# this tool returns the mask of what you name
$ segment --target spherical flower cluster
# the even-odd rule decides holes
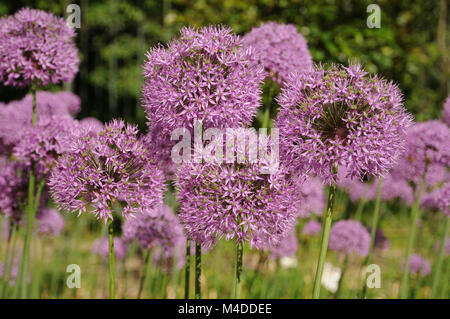
[[[297,213],[299,218],[305,218],[309,217],[314,213],[320,216],[325,206],[325,194],[323,185],[321,181],[313,178],[314,179],[309,179],[302,183],[298,183],[298,188],[297,192],[298,196],[301,196],[301,200],[299,202],[298,209]]]
[[[298,245],[297,237],[295,233],[296,232],[290,232],[289,235],[282,239],[281,240],[275,247],[271,248],[271,258],[275,259],[285,257],[290,257],[295,256],[297,251]]]
[[[182,28],[180,37],[169,43],[167,48],[160,46],[154,48],[147,53],[144,71],[143,103],[147,116],[150,135],[153,130],[164,137],[167,145],[171,145],[170,139],[172,131],[177,128],[186,128],[192,131],[195,120],[202,121],[204,128],[215,127],[238,127],[251,124],[261,100],[261,84],[264,76],[262,67],[251,61],[253,50],[241,48],[241,41],[239,37],[233,34],[229,28],[209,26],[200,29]]]
[[[72,81],[78,71],[79,61],[77,49],[74,42],[75,33],[73,28],[69,27],[65,20],[45,11],[23,8],[11,16],[0,18],[0,81],[6,85],[21,86],[30,86],[33,81],[43,86]]]
[[[98,255],[103,258],[105,258],[105,259],[109,257],[109,240],[108,236],[104,236],[103,238],[99,238],[95,240],[92,246],[92,253]],[[114,257],[119,260],[123,260],[126,256],[127,248],[126,246],[120,238],[116,237],[113,238],[114,246]]]
[[[21,139],[21,134],[17,134],[26,128],[30,128],[32,123],[32,107],[33,103],[31,94],[27,94],[23,99],[17,101],[13,101],[1,107],[0,108],[0,144],[4,145],[6,149],[11,148]],[[80,101],[79,97],[70,92],[63,91],[55,93],[44,91],[38,91],[36,94],[36,108],[38,121],[44,118],[59,118],[63,119],[70,118],[80,111]]]
[[[38,174],[49,174],[58,157],[70,150],[72,139],[72,132],[78,128],[78,123],[71,118],[63,118],[52,116],[50,117],[40,117],[35,127],[27,127],[23,129],[20,135],[20,139],[13,148],[13,155],[29,167],[33,161],[36,166],[35,168]]]
[[[185,227],[190,238],[208,247],[214,243],[216,238],[224,236],[228,240],[235,238],[237,242],[250,241],[251,246],[258,248],[274,247],[293,227],[295,222],[297,201],[295,192],[290,180],[287,179],[284,168],[280,166],[276,174],[261,174],[263,168],[261,163],[249,163],[205,163],[201,164],[185,163],[178,169],[176,182],[179,193],[180,212],[179,217]]]
[[[158,263],[161,257],[163,262],[166,266],[172,261],[177,258],[177,268],[181,268],[184,264],[184,259],[186,240],[183,228],[178,219],[169,206],[164,204],[159,207],[147,211],[127,219],[123,226],[123,238],[126,243],[136,241],[143,249],[148,250],[155,248],[154,257]]]
[[[305,39],[302,34],[298,32],[296,26],[291,24],[281,24],[274,22],[266,22],[254,28],[242,38],[243,47],[251,47],[255,49],[254,59],[265,68],[269,77],[280,84],[286,79],[291,72],[303,72],[312,70],[313,62]]]
[[[64,228],[65,224],[64,218],[62,216],[56,209],[50,208],[45,208],[38,212],[37,216],[36,216],[39,222],[39,235],[44,236],[56,236],[60,235]]]
[[[380,198],[385,201],[389,201],[393,200],[397,198],[401,200],[406,204],[411,205],[413,201],[414,197],[413,190],[407,181],[403,179],[399,179],[393,178],[390,174],[383,178],[381,191]],[[377,195],[378,187],[378,179],[371,184],[366,186],[367,188],[367,192],[366,199],[371,200],[375,200]]]
[[[421,256],[417,254],[412,254],[410,257],[409,272],[416,275],[420,275],[424,277],[430,274],[431,273],[431,269],[430,262]],[[402,268],[404,269],[404,262]]]
[[[348,67],[331,65],[328,69],[318,66],[314,72],[294,74],[287,80],[278,101],[281,107],[275,122],[280,131],[280,155],[283,162],[294,172],[299,171],[309,172],[329,182],[337,179],[332,167],[342,165],[348,169],[350,177],[366,175],[380,176],[394,165],[403,148],[406,132],[412,121],[402,104],[402,96],[397,86],[376,76],[370,76],[357,64],[352,64]]]
[[[427,165],[431,168],[432,165],[441,165],[445,167],[450,166],[450,128],[438,120],[417,123],[408,129],[406,150],[399,161],[400,165],[396,166],[390,173],[394,178],[403,179],[407,181],[412,181],[415,185],[419,185]],[[429,185],[432,182],[427,180]]]
[[[80,126],[82,131],[87,132],[91,135],[94,136],[98,135],[99,132],[104,129],[104,126],[102,122],[97,119],[92,117],[88,117],[83,119],[79,121]]]
[[[303,235],[308,236],[316,236],[321,230],[321,223],[317,221],[313,220],[309,220],[304,226],[302,232]]]
[[[389,249],[390,245],[390,241],[388,239],[385,235],[383,231],[379,228],[377,228],[375,232],[374,244],[374,248],[379,248],[377,249],[385,250]],[[371,231],[371,227],[366,227],[366,228],[369,234]]]
[[[446,216],[450,218],[450,182],[446,182],[439,190],[439,194],[436,198],[437,203],[436,205],[439,209],[443,211]]]
[[[165,186],[162,173],[147,157],[147,150],[137,137],[137,127],[132,125],[126,125],[123,121],[113,120],[96,136],[86,134],[74,139],[71,151],[60,157],[52,173],[48,183],[54,200],[62,208],[71,212],[84,212],[91,206],[95,215],[105,221],[113,218],[112,213],[114,203],[120,204],[123,208],[122,215],[126,215],[145,211],[161,204]]]
[[[448,96],[444,103],[443,114],[443,119],[447,126],[450,126],[450,96]]]
[[[28,181],[26,171],[23,166],[19,163],[11,161],[0,155],[0,213],[4,213],[14,221],[19,222],[22,212],[21,206],[26,200],[28,185]]]
[[[363,257],[367,256],[369,251],[370,241],[370,234],[366,229],[360,222],[353,220],[343,220],[335,223],[332,227],[330,232],[329,243],[329,249],[335,251],[345,254],[355,253]]]

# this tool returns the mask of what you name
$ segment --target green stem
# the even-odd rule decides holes
[[[383,179],[381,176],[378,182],[376,199],[375,204],[374,213],[372,222],[371,231],[370,243],[368,255],[365,262],[366,266],[370,265],[372,260],[372,256],[374,248],[375,239],[376,231],[378,224],[380,211],[381,195],[382,185]],[[362,295],[363,299],[364,298],[366,297],[367,289],[367,285],[364,283]]]
[[[148,271],[149,263],[150,250],[149,249],[146,253],[144,261],[144,267],[143,267],[140,281],[139,288],[138,292],[137,299],[140,299],[144,284],[145,281],[147,276],[146,275]]]
[[[364,196],[360,199],[360,200],[358,204],[357,209],[355,216],[355,220],[360,221],[361,221],[362,217],[362,213],[364,209],[365,203],[366,205],[366,200]]]
[[[114,249],[114,245],[113,226],[113,222],[111,218],[108,222],[108,227],[109,249],[109,264],[110,276],[109,287],[110,299],[115,299],[115,266]]]
[[[8,236],[6,246],[6,253],[4,257],[3,269],[2,290],[1,297],[5,299],[6,289],[7,285],[9,285],[8,279],[7,278],[10,270],[9,269],[9,263],[11,244],[11,240],[13,236],[14,231],[13,227],[13,223],[11,220],[10,223],[8,232]]]
[[[185,266],[185,299],[189,299],[190,281],[190,269],[191,249],[191,243],[190,239],[187,239],[186,243],[186,247]]]
[[[445,226],[442,239],[440,245],[439,253],[438,256],[436,264],[434,268],[434,271],[432,285],[431,297],[432,299],[436,297],[438,285],[440,279],[444,257],[446,246],[446,240],[448,236],[449,232],[450,217],[444,216],[445,220]]]
[[[322,235],[320,252],[319,259],[317,265],[313,291],[313,299],[319,299],[320,293],[322,275],[327,252],[328,244],[333,215],[334,203],[334,198],[336,190],[336,183],[334,182],[330,185],[327,203],[327,209],[326,214],[324,214],[322,226],[323,231]],[[337,173],[337,169],[334,165],[333,169],[333,173]]]
[[[201,299],[201,249],[201,244],[196,242],[195,251],[195,298],[197,299]]]
[[[428,164],[426,164],[419,189],[411,210],[411,221],[409,234],[408,239],[404,269],[402,275],[401,287],[400,294],[400,298],[406,299],[408,295],[408,284],[409,274],[410,258],[414,244],[416,230],[417,226],[417,222],[420,214],[419,209],[421,196],[424,188],[426,174],[427,172]]]
[[[240,298],[241,290],[241,278],[243,259],[243,245],[242,241],[238,241],[236,244],[236,262],[235,271],[234,292],[234,299],[238,299]]]

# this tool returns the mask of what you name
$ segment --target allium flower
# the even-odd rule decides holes
[[[387,175],[383,179],[381,191],[380,198],[385,201],[389,201],[393,200],[397,198],[402,200],[405,204],[411,205],[413,201],[414,197],[413,190],[406,180],[402,179],[397,179],[392,177],[392,175]],[[367,189],[366,194],[366,199],[371,200],[375,200],[377,195],[378,187],[378,179],[369,185],[365,185]]]
[[[105,259],[109,257],[109,243],[108,236],[104,236],[103,238],[99,238],[95,240],[92,246],[92,253],[98,255],[103,258],[105,258]],[[120,238],[116,237],[115,236],[113,240],[114,242],[114,257],[119,260],[123,260],[126,256],[127,247],[126,246]]]
[[[170,264],[176,257],[177,261],[177,269],[181,268],[184,264],[184,259],[186,240],[183,228],[178,219],[170,207],[165,204],[152,210],[145,211],[142,213],[127,219],[123,226],[123,238],[126,243],[136,241],[143,249],[148,250],[155,248],[154,257],[156,263],[159,262],[160,257],[168,270]]]
[[[99,132],[104,129],[104,125],[101,121],[97,119],[92,117],[88,117],[81,120],[79,122],[82,131],[87,132],[92,135],[94,136],[98,135]]]
[[[297,237],[295,233],[296,232],[290,232],[285,238],[281,239],[281,240],[277,245],[272,248],[271,249],[271,258],[275,259],[285,257],[290,257],[295,256],[297,251],[298,245]]]
[[[321,223],[317,221],[313,220],[309,220],[304,226],[302,232],[303,235],[310,236],[316,236],[321,230]]]
[[[446,216],[450,218],[450,181],[448,182],[447,182],[440,188],[439,192],[439,196],[436,197],[437,204],[436,205],[439,209],[443,211]]]
[[[0,155],[0,213],[4,213],[17,223],[22,215],[22,207],[21,206],[26,200],[28,185],[28,176],[24,167],[19,163],[11,161]]]
[[[280,167],[277,174],[261,174],[261,165],[246,163],[221,164],[211,163],[198,164],[186,163],[179,168],[176,181],[179,192],[180,213],[179,218],[184,225],[191,239],[202,244],[207,247],[214,244],[216,237],[224,237],[228,240],[234,238],[241,242],[249,240],[251,245],[256,248],[265,248],[275,246],[292,228],[295,222],[296,212],[296,195],[291,181],[287,179],[284,169]]]
[[[242,38],[243,47],[251,47],[255,49],[255,53],[254,57],[265,69],[268,73],[269,77],[281,84],[288,76],[291,72],[303,72],[312,70],[313,62],[305,39],[302,34],[297,31],[297,26],[290,24],[281,24],[274,22],[266,22],[254,28]]]
[[[314,213],[319,216],[321,216],[325,206],[325,194],[323,185],[321,181],[317,179],[309,179],[302,183],[298,183],[299,187],[296,193],[302,198],[299,202],[298,209],[298,218],[305,218],[309,217]]]
[[[56,209],[50,208],[45,208],[38,212],[36,216],[39,222],[39,235],[44,236],[56,236],[60,235],[64,228],[65,224],[64,218],[62,216]]]
[[[147,115],[150,136],[155,132],[163,137],[165,141],[164,145],[170,149],[173,144],[170,140],[172,131],[177,128],[185,128],[192,131],[195,120],[202,121],[204,128],[216,127],[220,128],[250,125],[261,101],[261,84],[264,76],[262,67],[251,61],[253,50],[241,48],[241,39],[232,33],[230,29],[222,26],[216,27],[211,26],[199,29],[183,28],[180,37],[169,43],[167,48],[160,46],[154,48],[147,53],[147,59],[144,65],[143,105]]]
[[[450,166],[450,128],[440,121],[436,120],[429,121],[417,123],[408,130],[406,151],[398,163],[402,163],[392,169],[391,175],[395,178],[413,182],[415,185],[419,185],[425,170],[425,168],[427,162],[431,171],[432,166],[438,164],[446,167]],[[431,177],[427,177],[427,184],[433,183],[428,179]],[[439,177],[439,174],[434,175]],[[429,174],[426,175],[434,176]]]
[[[430,262],[421,256],[417,254],[412,254],[410,258],[409,272],[416,275],[420,275],[424,277],[430,274],[431,273],[431,269]],[[404,262],[402,267],[403,269],[404,267]]]
[[[74,140],[72,150],[60,157],[56,166],[53,171],[48,183],[54,200],[62,208],[71,212],[85,212],[91,206],[95,215],[106,222],[108,219],[112,219],[113,204],[117,203],[123,207],[122,213],[124,216],[150,209],[161,204],[164,188],[163,175],[147,157],[148,152],[137,136],[137,127],[132,125],[126,125],[123,121],[113,120],[96,136],[85,134]]]
[[[335,223],[331,229],[330,233],[329,242],[329,249],[345,254],[355,253],[363,257],[367,256],[369,251],[370,241],[370,234],[366,229],[360,222],[353,220],[343,220]]]
[[[346,167],[350,177],[369,175],[379,176],[393,166],[402,150],[407,128],[411,123],[411,117],[402,105],[402,96],[397,86],[376,76],[370,76],[357,64],[352,64],[348,67],[334,66],[324,70],[320,65],[314,72],[294,74],[287,80],[278,101],[281,107],[276,120],[276,125],[280,130],[280,157],[292,172],[300,171],[309,172],[331,182],[337,178],[332,172],[333,165]]]
[[[29,93],[21,100],[17,101],[13,101],[0,108],[0,144],[3,144],[7,147],[13,147],[17,142],[21,140],[21,134],[17,134],[27,128],[31,128],[32,118],[32,97]],[[38,91],[36,95],[37,109],[37,118],[39,122],[45,118],[63,119],[70,118],[80,110],[80,101],[79,97],[70,92],[65,91],[54,93],[46,91]]]
[[[389,249],[390,245],[390,241],[388,239],[385,235],[383,231],[379,228],[377,228],[375,232],[374,244],[374,248],[378,248],[382,250],[386,250]],[[371,229],[371,227],[366,227],[367,230],[370,235]]]
[[[62,118],[53,116],[51,117],[40,117],[35,127],[28,127],[24,128],[20,135],[20,139],[16,144],[13,150],[13,155],[28,166],[30,166],[32,161],[34,162],[36,171],[40,174],[49,174],[58,157],[70,150],[72,139],[71,135],[74,130],[78,129],[78,125],[76,121],[71,118]]]
[[[443,119],[447,126],[450,126],[450,96],[448,96],[444,103],[443,112]]]
[[[0,81],[6,85],[21,86],[30,86],[33,81],[37,81],[40,86],[72,81],[78,71],[79,61],[77,49],[74,42],[75,33],[73,28],[69,27],[65,20],[45,11],[23,8],[11,16],[0,18]]]

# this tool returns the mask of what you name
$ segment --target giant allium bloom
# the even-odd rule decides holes
[[[437,207],[444,212],[445,215],[450,218],[450,181],[444,184],[439,190],[439,195],[436,200],[437,202]]]
[[[26,201],[28,185],[28,178],[23,167],[20,163],[14,162],[0,155],[0,213],[5,214],[17,222],[20,218],[22,209],[21,205]]]
[[[370,239],[370,234],[366,229],[360,222],[353,220],[343,220],[335,223],[331,229],[330,233],[329,242],[329,249],[345,254],[355,253],[363,257],[367,256],[369,251]]]
[[[266,22],[254,28],[242,38],[243,47],[251,47],[255,49],[254,59],[265,68],[269,77],[280,84],[286,79],[291,72],[303,72],[312,70],[313,62],[305,39],[302,34],[297,31],[297,26],[290,24],[281,24],[274,22]]]
[[[395,178],[403,179],[412,182],[416,185],[419,185],[425,170],[426,165],[428,165],[430,172],[427,173],[427,184],[433,184],[429,176],[439,178],[439,174],[432,174],[433,165],[439,165],[445,167],[450,166],[450,128],[438,120],[429,121],[417,123],[408,129],[406,150],[399,162],[400,164],[393,168],[391,175]]]
[[[233,238],[241,242],[248,240],[254,248],[265,248],[274,246],[287,235],[295,223],[297,200],[292,182],[287,179],[284,168],[279,167],[277,174],[262,174],[262,164],[256,163],[224,163],[220,164],[214,163],[197,164],[193,163],[185,163],[178,169],[176,182],[179,193],[180,212],[179,216],[192,240],[203,243],[206,247],[212,245],[217,237],[225,237],[227,241]]]
[[[164,138],[165,144],[169,150],[172,144],[170,140],[172,131],[177,128],[186,128],[192,132],[195,120],[202,122],[205,129],[211,127],[239,127],[251,124],[261,100],[261,84],[264,76],[262,67],[251,61],[253,50],[241,48],[241,41],[239,37],[233,34],[229,28],[209,26],[200,29],[182,28],[180,37],[170,42],[167,47],[159,46],[152,49],[147,53],[147,59],[144,65],[143,103],[147,116],[150,136],[155,132]]]
[[[374,248],[377,248],[381,250],[385,250],[389,249],[390,245],[390,241],[389,240],[385,235],[383,231],[379,228],[377,228],[375,232],[374,243]],[[366,228],[369,234],[371,231],[371,227],[366,227]]]
[[[448,96],[444,103],[443,112],[443,119],[447,126],[450,126],[450,96]]]
[[[292,231],[275,246],[276,247],[271,248],[271,258],[275,259],[285,257],[291,257],[295,256],[297,251],[298,245],[297,237],[294,231]]]
[[[155,248],[154,257],[158,262],[161,257],[165,265],[176,259],[177,261],[177,268],[181,268],[184,263],[184,259],[186,240],[183,228],[178,219],[170,207],[165,204],[152,210],[145,211],[141,214],[128,218],[123,225],[123,238],[126,243],[136,241],[143,249],[148,250]]]
[[[72,81],[78,71],[79,61],[77,49],[74,42],[75,33],[74,29],[69,27],[65,20],[45,11],[23,8],[11,16],[0,18],[0,81],[6,85],[21,86],[30,86],[34,80],[41,86]]]
[[[0,143],[10,148],[21,140],[21,132],[26,128],[31,128],[32,120],[32,96],[29,94],[22,99],[17,101],[13,101],[1,107],[0,108]],[[70,118],[79,112],[81,103],[79,97],[70,92],[62,91],[54,93],[46,91],[38,91],[36,94],[36,100],[37,104],[36,108],[38,121],[44,118],[59,118],[63,119]]]
[[[92,245],[92,253],[98,255],[103,258],[107,259],[109,255],[109,241],[108,236],[104,236],[103,238],[99,238],[94,241]],[[126,256],[127,248],[123,241],[119,238],[114,236],[113,240],[114,244],[114,257],[119,260],[123,260]]]
[[[411,205],[414,197],[413,190],[407,181],[403,179],[396,179],[389,174],[383,178],[381,191],[380,198],[385,201],[390,201],[396,199],[401,199],[405,204]],[[371,200],[375,200],[377,195],[378,187],[379,180],[377,179],[370,184],[371,185],[366,185],[366,199]]]
[[[38,212],[36,217],[39,223],[39,235],[44,236],[56,236],[60,235],[64,228],[65,222],[63,217],[56,209],[50,208],[45,208]]]
[[[304,226],[302,231],[302,235],[309,236],[316,236],[321,230],[321,223],[317,221],[313,220],[309,220]]]
[[[54,116],[50,117],[39,117],[35,127],[25,127],[20,134],[20,139],[16,144],[13,150],[13,155],[29,167],[33,161],[36,171],[40,174],[48,174],[53,167],[58,157],[70,150],[72,139],[72,132],[79,128],[78,123],[71,118],[62,118]]]
[[[429,261],[425,259],[421,256],[417,254],[412,254],[410,258],[409,271],[411,273],[416,275],[420,275],[424,277],[430,274],[431,272],[431,266]],[[403,264],[402,269],[404,269],[404,261]]]
[[[371,76],[357,64],[352,64],[348,67],[331,65],[328,69],[318,66],[313,72],[293,74],[287,81],[278,99],[281,109],[276,119],[276,125],[280,130],[280,155],[283,162],[293,171],[305,171],[321,177],[330,182],[337,177],[332,172],[333,165],[346,167],[350,177],[366,175],[378,176],[390,169],[402,151],[407,129],[411,123],[411,117],[402,105],[402,95],[397,86],[376,76]]]
[[[137,136],[138,131],[136,126],[126,124],[120,120],[114,120],[95,136],[87,132],[74,139],[71,151],[60,157],[54,169],[48,182],[53,198],[60,208],[73,212],[85,212],[90,206],[97,217],[106,221],[113,218],[112,213],[114,203],[118,204],[124,208],[122,212],[124,216],[150,209],[161,204],[164,188],[163,174],[147,157],[148,152]]]
[[[323,183],[317,179],[313,178],[309,179],[302,183],[298,183],[297,195],[302,197],[299,201],[298,209],[297,213],[299,218],[305,218],[310,217],[312,213],[321,216],[325,206],[325,195]]]

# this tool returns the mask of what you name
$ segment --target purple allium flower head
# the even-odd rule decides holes
[[[406,180],[402,179],[397,179],[392,177],[389,173],[387,176],[383,178],[381,192],[380,196],[382,200],[389,201],[393,200],[397,198],[402,200],[405,204],[411,205],[413,201],[414,197],[413,190]],[[366,199],[371,200],[375,200],[377,195],[378,188],[378,184],[379,180],[375,179],[370,185],[363,184],[366,186]]]
[[[272,248],[271,249],[271,258],[275,259],[285,257],[290,257],[295,256],[297,251],[298,245],[297,237],[294,231],[291,231],[287,236],[280,240],[280,241],[277,245]]]
[[[96,239],[92,245],[92,253],[98,255],[103,258],[108,258],[109,254],[109,241],[108,236],[103,236],[105,237]],[[113,240],[114,242],[114,252],[115,258],[119,260],[123,260],[126,256],[127,248],[126,246],[120,238],[116,237],[115,236]]]
[[[329,183],[337,177],[332,172],[333,165],[346,167],[351,177],[366,175],[380,176],[393,166],[402,150],[407,130],[411,123],[411,117],[403,106],[401,93],[397,86],[378,77],[368,75],[359,64],[352,64],[348,67],[331,65],[328,69],[318,66],[313,72],[293,74],[287,80],[278,101],[281,108],[274,125],[280,129],[280,159],[293,171],[309,172],[322,178]]]
[[[325,195],[323,183],[317,179],[313,178],[309,179],[302,183],[298,183],[297,194],[303,198],[299,201],[298,210],[298,218],[305,218],[310,217],[314,213],[319,216],[321,216],[325,206]]]
[[[158,261],[161,256],[164,264],[168,264],[176,258],[177,260],[177,268],[181,268],[184,263],[184,259],[186,240],[183,228],[178,219],[169,206],[164,204],[159,207],[128,218],[123,225],[123,238],[126,243],[135,241],[144,249],[149,250],[155,247],[154,258]]]
[[[50,117],[40,117],[35,127],[28,127],[24,128],[20,135],[20,139],[16,144],[13,150],[13,155],[28,166],[30,166],[32,161],[35,163],[38,174],[49,174],[58,157],[70,150],[72,139],[71,133],[78,128],[78,123],[70,117],[64,118],[53,116]]]
[[[443,112],[443,119],[446,124],[450,127],[450,94],[445,101],[444,103]]]
[[[292,182],[287,177],[284,169],[280,166],[276,174],[261,174],[262,163],[207,163],[201,164],[185,163],[178,168],[176,183],[179,193],[180,212],[179,216],[192,240],[199,242],[208,247],[215,243],[216,238],[224,236],[228,240],[234,238],[241,242],[249,240],[251,245],[256,248],[264,248],[275,246],[292,228],[295,222],[297,203],[297,199]]]
[[[0,18],[0,81],[6,85],[20,86],[30,86],[33,81],[37,81],[38,85],[42,86],[72,81],[78,71],[79,61],[77,49],[74,42],[75,33],[73,28],[69,27],[64,19],[55,16],[51,13],[35,9],[23,8],[11,16]]]
[[[39,222],[39,235],[44,236],[56,236],[60,235],[64,228],[65,222],[63,217],[56,209],[50,208],[46,208],[41,210],[40,210],[36,216]]]
[[[313,220],[309,220],[304,226],[302,232],[303,235],[310,236],[316,236],[321,230],[321,223],[317,221]]]
[[[385,235],[383,231],[379,228],[377,228],[375,232],[374,244],[374,248],[378,248],[382,250],[386,250],[389,249],[390,245],[390,241],[388,239]],[[366,227],[367,230],[370,235],[371,229],[371,227]]]
[[[14,145],[22,140],[22,133],[31,129],[32,125],[32,97],[29,93],[22,100],[10,102],[0,109],[0,148],[4,154],[10,154]],[[37,118],[39,123],[50,121],[64,121],[68,119],[72,119],[72,115],[75,115],[80,110],[80,99],[72,93],[63,91],[55,93],[44,91],[37,91]]]
[[[363,257],[367,256],[369,251],[370,239],[370,234],[366,229],[360,222],[353,220],[343,220],[335,223],[332,227],[330,232],[329,245],[329,249],[345,254],[355,253]]]
[[[439,193],[436,197],[436,205],[438,209],[442,210],[447,217],[450,218],[450,181],[448,181],[439,189]]]
[[[195,119],[202,122],[205,129],[212,127],[220,128],[250,125],[261,101],[261,90],[260,86],[264,77],[264,72],[262,67],[252,60],[253,50],[241,48],[241,40],[229,28],[209,26],[200,29],[182,28],[180,37],[170,42],[167,47],[159,46],[152,49],[147,53],[147,59],[144,65],[143,105],[147,115],[149,130],[149,134],[153,136],[155,132],[163,137],[165,142],[161,143],[169,152],[174,143],[170,141],[172,131],[177,128],[187,128],[192,134]]]
[[[280,84],[287,78],[290,73],[295,72],[303,72],[312,70],[313,62],[305,39],[302,34],[297,31],[297,26],[290,24],[281,24],[274,22],[266,22],[254,28],[242,38],[243,47],[251,47],[255,49],[254,57],[260,65],[264,67],[267,72],[269,77]]]
[[[431,266],[429,261],[425,259],[421,256],[417,254],[411,254],[410,259],[409,272],[416,275],[420,275],[424,277],[430,274],[431,272]],[[402,268],[404,269],[404,261],[403,264]]]
[[[399,164],[392,169],[391,174],[394,178],[403,179],[407,181],[412,181],[415,185],[419,185],[425,169],[426,163],[428,163],[430,171],[427,175],[439,177],[439,174],[432,174],[433,165],[439,164],[445,167],[450,166],[450,128],[438,120],[417,123],[408,129],[406,150],[400,159]],[[427,176],[427,184],[433,183]]]
[[[106,221],[113,218],[112,213],[112,206],[114,202],[119,202],[123,208],[122,214],[125,216],[152,208],[161,204],[165,186],[162,172],[147,157],[148,152],[137,136],[138,131],[136,126],[126,124],[120,120],[113,120],[96,136],[92,136],[89,132],[74,139],[71,151],[60,157],[52,173],[48,183],[53,198],[60,208],[73,212],[85,212],[90,206],[98,218]]]
[[[18,222],[22,214],[21,206],[26,200],[28,185],[28,176],[25,168],[19,163],[8,159],[0,155],[0,212],[5,214],[10,217],[13,221]]]
[[[87,131],[90,135],[97,136],[100,131],[104,129],[104,127],[103,123],[99,120],[90,116],[79,121],[82,130],[86,132]]]

